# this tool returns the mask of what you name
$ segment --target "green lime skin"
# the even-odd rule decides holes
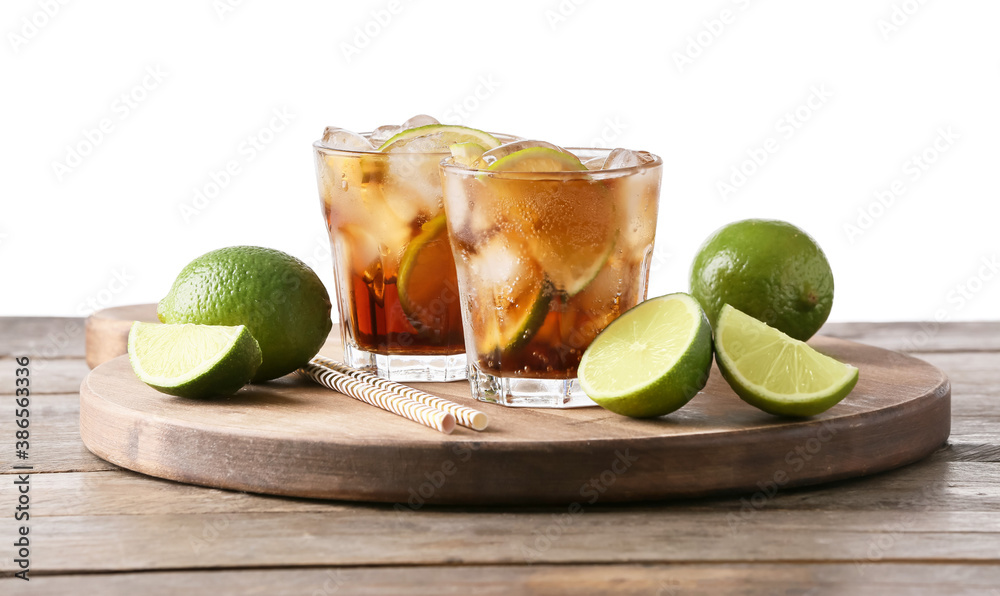
[[[226,396],[234,394],[247,384],[258,369],[262,361],[262,355],[258,344],[249,331],[244,327],[231,349],[214,365],[210,371],[197,377],[181,383],[166,385],[155,382],[146,375],[138,374],[144,368],[140,363],[142,349],[136,349],[136,326],[145,324],[137,321],[130,332],[129,343],[129,359],[133,369],[142,381],[157,391],[182,398],[199,399]]]
[[[856,371],[852,381],[821,399],[800,402],[771,400],[755,392],[749,387],[744,385],[738,376],[733,373],[731,362],[721,357],[717,357],[716,362],[723,377],[738,396],[747,403],[767,413],[777,416],[803,418],[815,416],[828,410],[843,400],[854,388],[859,378]]]
[[[615,327],[626,329],[631,325],[633,318],[648,320],[644,312],[657,301],[672,300],[689,300],[697,310],[697,323],[689,343],[668,369],[659,371],[650,383],[632,390],[612,391],[600,391],[585,376],[588,363],[582,361],[580,383],[587,395],[601,407],[618,414],[635,418],[649,418],[667,415],[683,407],[707,384],[713,359],[713,345],[711,327],[705,313],[689,295],[682,293],[675,293],[650,299],[626,311],[597,336],[583,359],[588,360],[602,343],[601,335],[612,337],[620,334]]]
[[[316,273],[299,259],[278,250],[252,246],[234,246],[213,251],[196,258],[181,271],[168,293],[159,303],[157,313],[162,323],[189,323],[230,326],[245,325],[259,345],[264,359],[251,381],[260,382],[283,376],[306,364],[319,350],[327,338],[332,327],[330,316],[332,305],[328,292]]]
[[[828,260],[814,239],[792,224],[777,220],[749,219],[728,224],[716,231],[704,242],[693,261],[690,278],[691,294],[702,304],[714,328],[724,303],[729,305],[803,342],[813,336],[826,321],[832,307],[834,295],[834,279]]]

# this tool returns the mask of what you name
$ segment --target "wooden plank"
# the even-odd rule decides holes
[[[385,506],[361,506],[340,511],[280,513],[159,514],[46,517],[35,519],[31,531],[37,545],[31,567],[39,573],[303,566],[569,563],[577,564],[703,562],[828,562],[857,563],[942,561],[1000,564],[1000,512],[969,512],[894,510],[871,511],[761,511],[741,521],[733,512],[676,510],[670,507],[641,508],[593,507],[577,512],[546,510],[453,512],[434,509],[404,512]],[[1,520],[0,535],[14,535],[14,521]],[[0,573],[15,569],[9,554],[0,563]]]
[[[67,357],[74,358],[83,358],[85,354],[85,324],[83,318],[41,317],[0,317],[0,357],[18,357],[26,355],[39,358],[50,359]]]
[[[938,352],[1000,351],[1000,321],[971,321],[969,322],[949,322],[941,324],[930,322],[877,322],[831,323],[826,325],[820,330],[820,334],[852,340],[893,350],[911,353]]]
[[[975,512],[1000,512],[1000,492],[993,489],[1000,484],[1000,462],[944,461],[933,459],[890,472],[822,487],[791,489],[769,486],[764,478],[758,493],[664,503],[643,503],[606,509],[608,515],[626,512],[656,511],[666,506],[672,511],[713,511],[725,514],[734,513],[743,519],[764,511],[882,511],[888,509],[930,511]],[[372,509],[359,503],[286,498],[206,488],[157,479],[122,470],[84,473],[39,474],[32,479],[33,503],[39,508],[35,518],[77,516],[278,512],[336,512]],[[436,508],[438,512],[470,519],[474,516],[465,511]],[[560,514],[566,508],[552,507],[538,509]],[[521,509],[505,508],[488,511],[514,513]]]
[[[457,594],[501,595],[519,593],[546,595],[605,594],[656,596],[678,596],[682,594],[727,594],[739,596],[816,593],[909,595],[930,594],[1000,596],[1000,566],[959,564],[877,564],[867,568],[846,564],[787,564],[567,565],[543,565],[415,567],[366,567],[164,572],[52,576],[33,576],[30,593],[40,596],[76,593],[109,596],[174,596],[216,596],[220,594],[329,596],[339,594],[399,596]],[[0,579],[0,591],[7,593],[26,588],[20,579]]]
[[[80,437],[79,430],[79,394],[46,395],[31,400],[30,460],[22,463],[33,465],[35,473],[63,472],[83,472],[115,470],[119,468],[97,457],[87,450]],[[13,433],[2,433],[0,437],[0,475],[13,473],[14,438]]]
[[[62,359],[32,359],[29,364],[29,389],[31,395],[78,393],[81,383],[90,370],[81,358],[64,358]],[[12,358],[0,358],[0,395],[14,395],[15,389],[16,370],[21,367]]]

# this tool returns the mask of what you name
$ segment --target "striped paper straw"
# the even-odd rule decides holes
[[[455,418],[451,413],[429,407],[410,398],[389,392],[354,379],[344,374],[318,364],[310,362],[298,371],[318,383],[356,399],[396,414],[444,433],[449,434],[455,429]]]
[[[379,377],[373,374],[355,369],[344,364],[321,356],[315,356],[311,362],[331,368],[355,379],[391,392],[404,395],[433,408],[446,411],[453,414],[458,424],[480,432],[488,426],[488,416],[482,412],[444,399],[422,391]]]

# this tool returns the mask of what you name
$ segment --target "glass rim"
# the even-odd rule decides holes
[[[663,166],[662,157],[650,152],[646,152],[654,158],[648,162],[634,166],[609,169],[591,170],[536,172],[504,171],[493,171],[470,168],[454,162],[454,156],[448,155],[442,159],[439,166],[443,173],[467,176],[474,176],[485,175],[492,178],[525,180],[600,179],[622,177]],[[580,152],[602,152],[609,155],[613,148],[588,147],[565,147],[566,151],[576,154]]]
[[[338,149],[322,146],[322,138],[312,144],[313,148],[319,153],[339,155],[370,155],[393,156],[407,155],[414,156],[450,156],[451,154],[449,150],[433,152],[410,152],[388,153],[382,152],[375,148],[371,150]],[[502,143],[523,140],[523,138],[518,136],[504,133],[487,132],[491,135],[501,140]],[[374,131],[356,133],[367,138],[374,132]]]

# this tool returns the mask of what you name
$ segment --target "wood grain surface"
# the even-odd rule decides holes
[[[175,398],[158,393],[138,381],[124,356],[105,363],[89,374],[81,388],[81,435],[89,450],[111,463],[153,476],[208,486],[289,496],[390,502],[407,508],[427,504],[590,504],[698,496],[729,491],[763,492],[869,474],[910,463],[928,455],[946,440],[950,425],[950,387],[944,374],[926,363],[904,355],[843,340],[818,337],[811,342],[817,349],[860,368],[860,382],[848,398],[823,415],[804,420],[779,418],[760,412],[738,399],[715,369],[706,388],[682,410],[656,420],[633,420],[596,408],[566,410],[506,408],[472,400],[467,382],[415,385],[424,390],[488,412],[492,425],[482,434],[463,428],[447,436],[318,386],[296,375],[245,388],[232,397],[206,401]],[[339,360],[339,346],[327,344],[323,354]]]
[[[82,318],[0,318],[0,401],[13,395],[14,356],[31,355],[33,379],[47,390],[33,399],[32,484],[32,582],[13,578],[12,550],[0,548],[0,594],[325,594],[753,594],[1000,594],[1000,322],[943,323],[923,341],[926,323],[828,324],[820,333],[898,349],[905,347],[948,375],[952,386],[952,431],[947,444],[919,462],[879,474],[803,488],[784,488],[763,501],[750,493],[661,502],[613,504],[600,501],[569,518],[566,506],[496,507],[425,506],[402,513],[389,504],[285,498],[206,488],[162,480],[121,469],[90,454],[79,438],[79,387],[86,373]],[[13,437],[0,432],[0,491],[0,510],[12,508],[11,476]],[[0,540],[15,536],[15,521],[7,513],[0,517]]]

